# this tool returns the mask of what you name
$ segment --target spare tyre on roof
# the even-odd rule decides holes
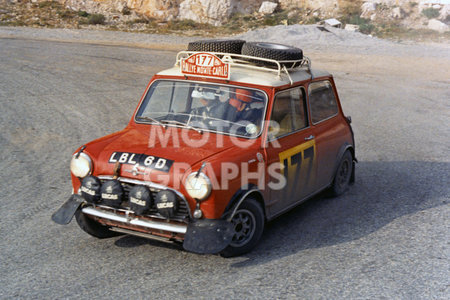
[[[278,61],[288,61],[299,60],[303,59],[303,51],[298,48],[286,45],[273,43],[259,42],[248,42],[243,45],[242,50],[242,55],[259,57],[268,59],[272,59]],[[258,64],[265,64],[263,65],[274,67],[274,63],[267,62],[248,60]],[[292,64],[287,63],[281,65],[291,66]]]
[[[188,45],[188,51],[195,51],[214,52],[218,52],[236,54],[241,54],[241,50],[246,41],[242,40],[227,40],[212,39],[208,40],[204,40],[191,42]]]

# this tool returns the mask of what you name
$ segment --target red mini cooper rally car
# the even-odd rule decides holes
[[[74,215],[81,229],[93,236],[100,238],[123,234],[181,242],[186,250],[198,253],[219,253],[224,256],[240,255],[253,249],[263,233],[265,222],[274,218],[325,189],[329,189],[335,195],[341,195],[354,180],[355,166],[355,144],[349,117],[344,116],[332,75],[326,72],[311,69],[311,63],[298,48],[270,43],[249,43],[239,40],[210,40],[189,43],[187,51],[178,52],[175,67],[160,72],[152,78],[128,125],[125,129],[83,145],[73,155],[70,165],[74,194],[51,218],[58,224],[68,224]]]

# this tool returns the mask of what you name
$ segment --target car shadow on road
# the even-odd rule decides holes
[[[357,164],[356,181],[344,195],[336,198],[329,198],[323,193],[267,224],[264,234],[258,246],[251,252],[243,256],[244,260],[232,264],[232,267],[241,268],[261,264],[297,253],[304,250],[331,246],[359,239],[376,231],[400,217],[443,205],[448,204],[450,191],[448,184],[448,174],[450,174],[450,163],[432,162],[404,161],[406,162],[361,162]]]
[[[178,250],[183,250],[182,244],[181,243],[177,243],[167,242],[140,237],[128,235],[125,235],[116,240],[114,244],[119,247],[126,248],[132,248],[141,246],[146,245],[162,248]]]

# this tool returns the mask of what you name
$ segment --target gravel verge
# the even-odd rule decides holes
[[[352,32],[336,28],[313,25],[294,25],[288,26],[280,25],[256,30],[232,37],[244,39],[248,41],[260,41],[280,43],[302,48],[307,56],[308,51],[320,51],[342,53],[387,55],[401,57],[407,55],[421,57],[428,57],[450,59],[450,43],[436,43],[418,44],[412,41],[396,42],[381,39],[357,32]],[[139,47],[156,49],[179,50],[184,50],[190,41],[205,39],[200,37],[190,37],[178,35],[167,35],[94,30],[80,29],[62,29],[15,27],[0,27],[0,38],[19,38],[39,40],[71,42]]]

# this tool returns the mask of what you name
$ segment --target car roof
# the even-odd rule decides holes
[[[280,76],[275,72],[256,69],[250,69],[238,66],[232,66],[230,73],[230,81],[238,82],[246,84],[250,84],[275,87],[291,84],[291,78],[293,83],[311,79],[311,73],[313,78],[325,76],[332,76],[327,72],[322,70],[314,69],[309,70],[304,68],[296,70],[289,71],[289,76],[283,71]],[[166,76],[185,76],[181,72],[179,65],[172,68],[158,72],[157,75]],[[194,75],[190,78],[195,78]]]

